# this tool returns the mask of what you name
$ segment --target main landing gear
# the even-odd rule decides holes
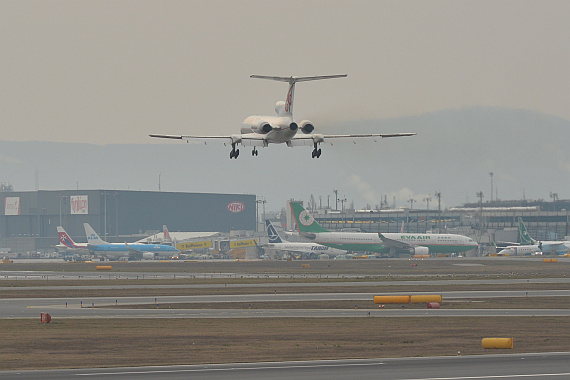
[[[316,148],[318,147],[317,143],[314,143],[314,148],[312,152],[312,158],[319,158],[321,155],[321,150],[320,148]]]
[[[239,149],[236,149],[235,146],[237,144],[233,143],[232,144],[232,149],[230,153],[230,159],[234,158],[237,159],[239,155]]]
[[[258,156],[258,151],[255,146],[252,151],[252,156]]]

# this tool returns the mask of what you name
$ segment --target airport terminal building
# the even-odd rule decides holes
[[[256,195],[232,194],[193,193],[110,190],[67,190],[61,191],[1,192],[4,207],[0,217],[0,247],[22,252],[39,250],[58,243],[56,226],[62,225],[72,237],[77,237],[79,241],[85,241],[84,223],[89,223],[103,239],[110,241],[132,241],[137,239],[125,239],[125,237],[151,234],[162,229],[162,225],[167,225],[170,231],[213,231],[226,233],[237,230],[254,231],[256,226]]]

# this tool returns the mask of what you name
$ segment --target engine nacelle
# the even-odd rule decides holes
[[[314,126],[312,122],[308,120],[304,120],[300,122],[300,127],[301,131],[305,134],[309,134],[313,132],[314,128]]]
[[[154,260],[156,258],[156,254],[153,252],[143,252],[142,257],[145,260]]]
[[[266,134],[270,132],[273,129],[271,125],[268,123],[264,121],[260,121],[258,124],[252,126],[252,131],[256,133],[262,134]]]
[[[429,247],[417,246],[410,249],[410,250],[413,255],[429,255]]]

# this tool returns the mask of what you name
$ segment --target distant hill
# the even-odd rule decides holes
[[[322,145],[323,154],[320,159],[311,159],[309,147],[291,148],[276,146],[260,150],[259,157],[251,157],[249,148],[242,147],[239,160],[229,160],[229,148],[218,143],[188,144],[177,142],[138,144],[100,145],[45,142],[20,142],[0,141],[0,182],[11,183],[16,191],[34,190],[36,186],[36,171],[40,189],[109,189],[158,190],[160,185],[162,191],[175,191],[256,194],[266,199],[268,209],[279,210],[290,197],[307,201],[312,193],[317,203],[334,205],[333,189],[339,190],[339,197],[346,197],[348,206],[352,201],[358,209],[368,204],[373,207],[385,196],[391,205],[395,198],[397,206],[410,206],[409,199],[414,198],[413,208],[424,208],[426,203],[423,199],[441,190],[443,205],[455,206],[476,200],[476,192],[483,191],[486,200],[490,199],[490,172],[493,172],[494,189],[498,189],[498,197],[503,199],[538,198],[548,199],[550,192],[557,192],[560,199],[570,199],[570,154],[567,146],[570,139],[570,121],[530,111],[483,107],[447,110],[410,117],[376,120],[361,120],[319,128],[319,133],[418,132],[414,137],[385,139],[376,143],[335,143],[334,147]],[[432,199],[431,208],[437,207]]]

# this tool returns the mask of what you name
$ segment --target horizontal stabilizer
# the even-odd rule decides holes
[[[337,75],[317,76],[297,77],[293,76],[287,77],[271,76],[255,75],[251,75],[250,78],[263,79],[293,83],[300,82],[317,80],[326,79],[331,79],[336,78],[347,77],[347,74],[341,74]]]

